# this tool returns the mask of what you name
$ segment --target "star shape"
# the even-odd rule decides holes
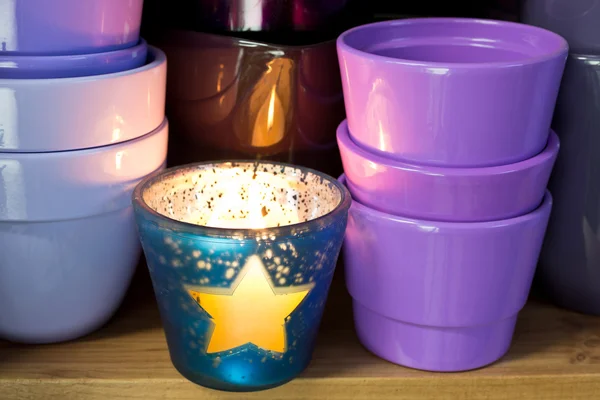
[[[275,288],[267,271],[259,256],[255,255],[249,257],[229,289],[186,286],[187,292],[210,316],[214,324],[214,328],[211,333],[206,352],[210,354],[230,350],[248,343],[252,343],[262,349],[284,354],[287,349],[287,343],[285,325],[286,319],[300,304],[314,286],[313,283],[305,285],[282,288]]]

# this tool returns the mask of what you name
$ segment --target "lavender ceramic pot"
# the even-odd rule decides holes
[[[511,22],[465,19],[430,18],[380,22],[351,29],[340,36],[337,42],[349,130],[358,144],[388,157],[422,164],[457,167],[469,167],[503,165],[528,159],[542,151],[547,142],[552,115],[568,50],[567,42],[556,34],[539,28]]]
[[[102,325],[110,318],[122,301],[139,259],[140,249],[131,202],[131,196],[135,185],[146,176],[164,167],[166,159],[168,127],[165,121],[158,129],[140,138],[126,142],[87,150],[39,153],[0,153],[0,304],[0,338],[24,343],[45,343],[69,340],[88,334]]]
[[[600,0],[521,0],[521,22],[544,28],[557,33],[567,40],[572,51],[579,53],[598,53],[600,49]]]
[[[353,300],[356,331],[361,342],[368,350],[389,361],[412,368],[435,371],[461,371],[481,367],[496,361],[506,353],[510,345],[517,316],[527,299],[551,208],[551,195],[547,192],[543,202],[539,208],[528,214],[500,221],[477,223],[454,223],[419,220],[397,217],[374,210],[354,201],[350,210],[344,248],[346,283]]]
[[[143,66],[146,62],[148,49],[147,43],[142,39],[137,45],[124,49],[98,53],[71,55],[38,56],[30,55],[15,55],[11,53],[0,53],[0,79],[45,79],[90,76],[127,71]]]
[[[449,221],[468,222],[500,220],[525,214],[537,208],[543,199],[551,172],[559,150],[558,136],[552,132],[545,149],[537,155],[524,161],[501,166],[473,168],[449,168],[426,166],[396,161],[362,149],[350,137],[345,120],[337,129],[337,138],[346,177],[346,183],[354,199],[367,206],[383,212],[400,216],[438,221]]]
[[[114,144],[138,138],[159,127],[165,117],[165,101],[167,65],[165,54],[156,48],[149,47],[147,62],[141,67],[121,72],[94,76],[54,79],[0,79],[0,152],[48,152],[83,149]]]
[[[2,2],[2,31],[0,53],[12,53],[20,55],[54,55],[83,54],[108,51],[126,48],[135,45],[138,41],[142,14],[143,0],[96,0],[92,1],[72,0],[7,0]]]
[[[600,315],[600,217],[600,158],[598,152],[600,148],[600,56],[570,54],[558,100],[553,126],[561,138],[563,145],[548,187],[555,193],[555,202],[540,260],[539,275],[541,286],[556,304],[584,313]]]

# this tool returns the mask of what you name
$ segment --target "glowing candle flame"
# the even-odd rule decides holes
[[[270,93],[267,101],[261,107],[258,113],[254,127],[251,143],[253,147],[266,147],[271,146],[283,140],[285,127],[284,113],[284,109],[280,99],[276,91],[277,86],[273,86]]]
[[[270,131],[273,127],[274,116],[275,110],[275,101],[276,95],[275,88],[274,86],[271,92],[269,103],[267,122],[267,130]]]

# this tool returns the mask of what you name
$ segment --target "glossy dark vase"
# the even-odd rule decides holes
[[[235,37],[178,30],[163,34],[155,43],[166,52],[169,61],[167,99],[167,113],[172,127],[170,144],[169,163],[174,165],[207,160],[239,158],[268,159],[311,167],[333,175],[341,173],[341,165],[335,139],[336,126],[345,118],[343,96],[334,40],[306,46],[292,46],[274,45]]]
[[[596,54],[600,53],[600,0],[521,0],[521,21],[527,24],[538,26],[558,33],[568,41],[571,51],[577,53]]]
[[[255,0],[251,1],[243,0],[195,0],[187,3],[195,3],[195,7],[202,26],[214,29],[233,31],[254,31],[284,29],[305,30],[317,29],[335,20],[343,10],[348,0],[330,0],[326,1],[318,0]]]
[[[557,104],[553,126],[560,138],[561,148],[549,186],[555,200],[540,261],[538,272],[541,285],[556,304],[585,313],[600,315],[600,227],[600,56],[586,56],[572,54],[568,60]]]

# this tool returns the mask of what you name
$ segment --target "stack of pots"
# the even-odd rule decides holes
[[[584,313],[600,315],[600,76],[600,0],[561,1],[553,0],[524,0],[522,4],[521,20],[525,23],[551,30],[563,36],[569,43],[570,51],[552,125],[561,141],[562,147],[548,187],[555,196],[555,202],[542,252],[538,271],[540,286],[556,304]]]
[[[2,27],[5,34],[0,53],[0,302],[0,338],[24,343],[44,343],[68,340],[87,334],[105,323],[116,310],[123,298],[139,259],[140,251],[131,203],[131,194],[136,183],[149,174],[163,167],[166,161],[168,127],[165,119],[166,59],[162,52],[148,46],[139,36],[143,0],[101,0],[18,0],[3,5]]]
[[[549,129],[568,49],[565,39],[541,28],[511,22],[465,19],[432,18],[389,21],[357,27],[342,34],[337,43],[348,119],[339,126],[337,136],[345,173],[343,178],[353,197],[345,243],[346,285],[352,297],[357,335],[364,346],[375,354],[396,364],[431,371],[459,371],[482,367],[502,357],[510,346],[517,316],[527,299],[553,201],[546,186],[559,149],[558,137]]]

